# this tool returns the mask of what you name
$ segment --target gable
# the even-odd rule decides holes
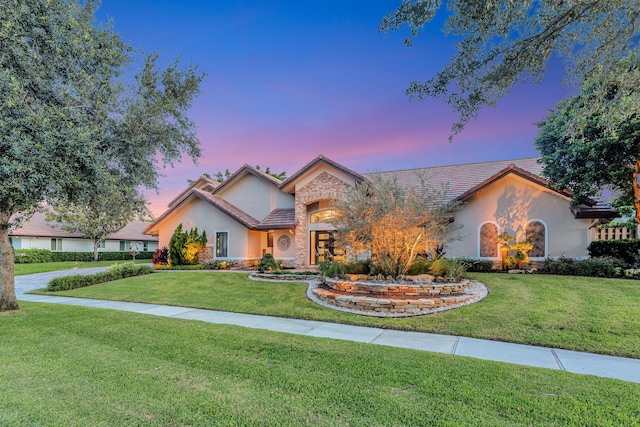
[[[216,196],[221,198],[260,221],[267,217],[274,209],[279,209],[293,208],[294,201],[292,196],[283,192],[273,183],[251,173],[245,173],[218,189],[215,193]]]

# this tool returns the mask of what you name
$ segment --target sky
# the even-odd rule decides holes
[[[163,170],[158,192],[146,191],[152,213],[158,216],[165,210],[168,202],[187,186],[187,180],[229,169],[232,173],[245,164],[292,174],[320,154],[361,173],[538,156],[533,143],[538,131],[534,124],[544,118],[555,103],[573,93],[560,82],[564,72],[559,61],[551,65],[544,83],[518,85],[494,108],[487,108],[450,143],[448,139],[452,123],[458,118],[442,100],[411,101],[404,93],[410,82],[427,80],[446,63],[453,52],[453,40],[442,33],[443,12],[407,47],[403,42],[409,33],[408,29],[384,35],[377,30],[382,18],[400,4],[402,0],[244,1],[220,0],[104,0],[97,16],[100,23],[112,18],[115,29],[127,43],[146,52],[159,51],[162,65],[170,64],[179,55],[184,66],[195,65],[207,75],[188,115],[196,124],[203,156],[195,164],[187,157],[173,167]]]

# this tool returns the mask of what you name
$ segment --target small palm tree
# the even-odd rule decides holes
[[[524,265],[529,261],[528,252],[532,250],[533,246],[531,242],[526,241],[522,241],[510,245],[508,249],[516,251],[513,257],[515,261],[515,265],[517,269],[522,269]]]
[[[502,270],[506,269],[505,261],[508,255],[510,248],[510,242],[516,239],[515,237],[510,235],[506,232],[503,232],[497,235],[497,242],[500,246],[501,254]]]

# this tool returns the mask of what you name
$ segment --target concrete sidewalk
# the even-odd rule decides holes
[[[427,351],[530,366],[561,370],[579,374],[588,374],[640,383],[640,360],[541,347],[454,336],[392,330],[347,325],[324,322],[284,318],[161,305],[26,294],[28,291],[45,287],[51,278],[72,274],[90,274],[100,271],[105,271],[106,267],[71,270],[20,276],[16,277],[16,292],[19,300],[33,302],[53,303],[98,308],[105,308],[159,316],[240,326],[316,337],[329,338]]]

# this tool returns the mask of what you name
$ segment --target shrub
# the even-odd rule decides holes
[[[640,239],[624,239],[622,240],[601,240],[592,242],[587,248],[591,257],[611,257],[621,259],[629,266],[633,265],[637,263],[638,256],[640,249]]]
[[[280,262],[276,261],[272,254],[266,253],[260,260],[258,267],[258,271],[261,272],[276,270],[281,270]]]
[[[172,236],[169,243],[169,251],[168,264],[173,266],[180,265],[194,265],[198,263],[198,253],[206,247],[207,240],[207,236],[205,231],[200,235],[197,227],[191,229],[187,232],[182,232],[182,224],[179,224]]]
[[[44,249],[14,249],[14,263],[18,264],[27,263],[43,263],[51,261],[51,251]]]
[[[205,270],[207,266],[201,265],[162,265],[154,267],[155,270]]]
[[[51,280],[48,285],[47,291],[51,292],[74,289],[120,279],[151,273],[153,271],[151,267],[142,265],[138,265],[130,263],[116,264],[104,272],[91,275],[79,275],[59,277]]]
[[[205,269],[214,270],[224,270],[236,267],[240,264],[236,261],[227,261],[215,260],[210,262],[209,262],[204,265]]]
[[[430,268],[430,272],[435,276],[440,277],[447,277],[450,267],[450,260],[444,258],[440,258],[433,261]]]
[[[67,261],[84,261],[89,262],[93,261],[93,252],[51,252],[50,261],[54,262]],[[132,259],[131,253],[124,251],[122,252],[99,252],[98,261],[127,261]],[[136,255],[136,259],[151,259],[153,252],[147,252],[141,252]]]
[[[624,261],[613,257],[595,257],[582,260],[578,260],[566,257],[561,257],[555,260],[547,258],[544,262],[543,267],[544,273],[563,275],[587,276],[592,277],[617,277],[621,276],[626,265]]]
[[[488,272],[493,270],[494,266],[493,261],[484,259],[460,258],[456,258],[457,261],[464,263],[467,272]]]
[[[418,256],[411,265],[407,271],[407,275],[413,275],[424,274],[429,272],[432,264],[434,261],[430,260],[426,257]]]
[[[168,259],[169,251],[167,247],[163,247],[155,250],[152,257],[151,258],[151,262],[156,265],[165,265],[168,263]]]
[[[345,263],[338,261],[327,261],[319,263],[318,268],[320,274],[326,277],[336,277],[343,274],[347,273],[345,266]]]

